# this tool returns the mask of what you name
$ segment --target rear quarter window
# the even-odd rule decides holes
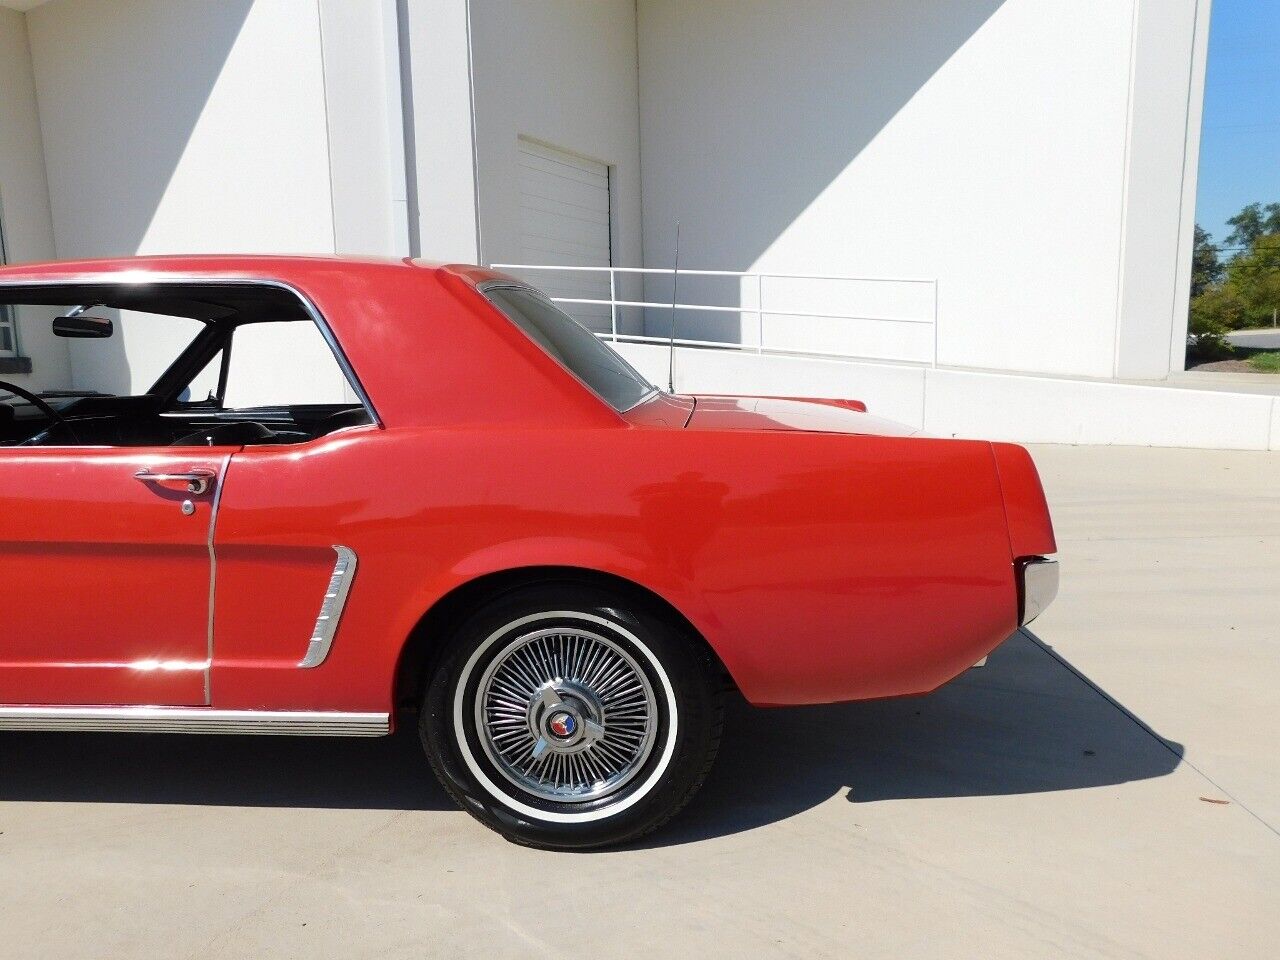
[[[655,393],[657,389],[618,354],[592,333],[553,304],[544,296],[529,288],[503,285],[481,287],[481,292],[494,306],[565,368],[577,377],[618,412],[625,412]]]

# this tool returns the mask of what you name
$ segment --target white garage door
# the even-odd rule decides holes
[[[519,142],[519,158],[522,258],[528,264],[604,267],[611,266],[611,222],[609,168],[604,164],[521,138]],[[529,280],[552,296],[609,300],[608,274],[546,272],[530,275]],[[604,306],[561,304],[564,309],[595,331],[609,330],[610,310]]]

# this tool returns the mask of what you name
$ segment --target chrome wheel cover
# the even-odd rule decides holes
[[[657,700],[650,679],[634,658],[618,643],[601,634],[574,627],[556,627],[528,632],[510,641],[489,663],[475,688],[474,711],[478,739],[496,771],[521,790],[541,800],[562,803],[581,803],[598,800],[619,791],[641,771],[653,748],[658,724]]]

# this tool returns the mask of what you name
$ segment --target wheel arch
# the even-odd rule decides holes
[[[589,568],[563,565],[538,565],[506,569],[482,574],[456,586],[433,603],[422,615],[404,640],[394,675],[393,703],[397,709],[412,709],[417,707],[425,681],[447,648],[447,639],[454,628],[483,605],[507,593],[530,586],[557,584],[583,584],[614,592],[622,599],[642,604],[686,633],[692,641],[705,648],[728,687],[736,689],[736,684],[717,651],[707,638],[679,608],[654,590],[626,577]]]

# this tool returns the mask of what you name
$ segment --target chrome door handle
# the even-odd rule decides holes
[[[199,495],[207,492],[217,475],[215,471],[208,469],[194,469],[188,472],[180,473],[153,473],[145,468],[134,474],[135,478],[144,483],[174,483],[181,482],[186,483],[187,492],[195,495]]]

